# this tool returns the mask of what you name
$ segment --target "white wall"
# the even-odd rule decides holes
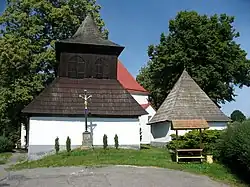
[[[26,130],[24,124],[21,124],[21,147],[24,148],[25,148],[26,143],[25,138],[26,134]]]
[[[209,126],[209,130],[222,130],[226,128],[227,128],[227,122],[208,122]]]
[[[60,145],[65,145],[67,136],[71,137],[71,145],[78,146],[82,145],[82,134],[85,130],[84,118],[57,117],[30,117],[29,143],[29,154],[37,153],[42,152],[49,152],[53,150],[54,146],[55,138],[59,136],[59,141]],[[140,146],[139,124],[139,120],[130,118],[129,119],[121,118],[88,118],[88,130],[93,133],[93,145],[103,145],[103,136],[105,133],[108,137],[108,145],[114,145],[114,137],[117,133],[119,141],[119,145],[122,146],[128,147],[130,146],[139,148]]]
[[[131,94],[134,99],[140,104],[147,104],[148,102],[148,95],[138,94]]]
[[[171,129],[171,123],[169,122],[163,122],[165,123],[160,123],[151,125],[151,131],[153,138],[151,141],[152,142],[158,142],[165,143],[171,141],[171,134],[176,134],[176,131]],[[179,136],[183,135],[189,131],[191,130],[178,130],[178,134]]]
[[[142,139],[141,143],[144,144],[149,144],[151,141],[152,140],[151,127],[152,126],[148,125],[147,124],[151,118],[155,115],[156,111],[154,110],[152,106],[148,106],[146,109],[146,110],[148,113],[148,114],[140,116],[139,118],[141,130],[142,132]]]

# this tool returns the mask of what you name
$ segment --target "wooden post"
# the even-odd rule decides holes
[[[176,156],[176,160],[177,164],[179,160],[178,157],[178,152],[179,151],[175,150]],[[176,140],[178,140],[178,130],[176,130]],[[177,149],[177,148],[176,147],[176,149]]]
[[[202,142],[202,129],[199,129],[200,133],[200,148],[203,149]]]

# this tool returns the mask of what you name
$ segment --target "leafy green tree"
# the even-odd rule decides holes
[[[25,105],[29,103],[57,74],[57,62],[55,58],[55,51],[54,47],[55,41],[71,37],[75,32],[87,14],[92,14],[93,17],[104,37],[108,37],[108,31],[104,28],[104,23],[100,16],[99,12],[101,7],[97,4],[95,0],[38,0],[7,0],[6,8],[0,17],[0,94],[0,135],[3,134],[9,136],[14,133],[19,134],[21,123],[26,123],[27,119],[21,115],[21,111]]]
[[[151,92],[151,98],[154,105],[158,108],[173,87],[184,68],[216,104],[233,101],[235,95],[234,86],[242,87],[243,85],[250,86],[250,74],[249,76],[250,65],[249,61],[246,57],[246,52],[234,41],[239,35],[233,26],[234,18],[225,14],[209,16],[205,15],[200,15],[194,11],[180,11],[174,19],[169,21],[169,32],[166,36],[163,32],[160,37],[160,43],[157,45],[150,45],[148,48],[148,55],[150,60],[146,66],[141,69],[137,79],[143,86]]]
[[[234,110],[231,115],[232,116],[230,116],[233,121],[236,121],[241,122],[246,120],[246,116],[239,110]]]

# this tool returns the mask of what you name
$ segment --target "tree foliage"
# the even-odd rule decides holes
[[[239,110],[234,110],[231,115],[231,119],[234,121],[242,122],[242,121],[246,120],[246,116]]]
[[[115,144],[115,148],[118,149],[119,145],[119,141],[118,136],[116,133],[114,139]]]
[[[55,149],[57,155],[60,150],[59,138],[57,137],[55,140]]]
[[[172,134],[171,137],[172,141],[171,141],[167,144],[167,148],[171,150],[182,149],[193,149],[200,148],[202,142],[202,146],[204,153],[208,153],[210,154],[215,152],[215,145],[220,138],[221,135],[223,131],[219,130],[204,130],[201,135],[200,132],[197,130],[192,130],[181,136],[178,136],[178,139],[177,136],[174,134]]]
[[[68,135],[66,142],[66,149],[68,153],[71,152],[71,140]]]
[[[146,66],[141,69],[137,79],[143,86],[151,92],[152,101],[156,107],[159,107],[174,85],[184,68],[215,103],[220,104],[226,101],[233,101],[235,95],[234,86],[242,87],[243,85],[250,86],[250,74],[249,76],[250,64],[246,57],[246,52],[234,41],[239,35],[233,26],[234,18],[225,14],[209,16],[205,15],[200,15],[196,12],[192,11],[183,11],[178,13],[175,19],[169,21],[169,31],[168,35],[162,33],[160,37],[160,43],[157,45],[150,45],[148,48],[148,55],[150,60]]]
[[[104,134],[103,139],[103,148],[106,149],[107,149],[108,145],[108,138],[106,134]]]
[[[96,4],[95,0],[33,0],[8,0],[6,9],[0,17],[0,27],[1,31],[0,36],[0,135],[4,134],[7,136],[14,132],[18,132],[21,123],[26,123],[27,119],[21,115],[21,111],[25,105],[29,103],[56,75],[57,71],[57,63],[55,57],[55,51],[54,47],[55,41],[71,37],[75,32],[80,24],[84,19],[87,14],[91,14],[105,38],[109,34],[104,27],[104,23],[99,14],[100,6]]]

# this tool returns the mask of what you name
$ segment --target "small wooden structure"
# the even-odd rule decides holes
[[[176,130],[178,136],[178,130],[184,131],[186,130],[199,129],[202,134],[202,129],[210,128],[209,126],[220,129],[221,125],[225,126],[230,120],[219,108],[208,96],[188,73],[185,69],[183,71],[179,78],[170,92],[155,114],[151,119],[148,124],[151,125],[151,131],[154,138],[153,142],[166,143],[171,141],[172,130]],[[178,161],[180,157],[179,154],[181,150],[177,150]],[[193,152],[189,149],[181,152]],[[197,149],[192,151],[197,153]]]
[[[179,159],[200,159],[200,161],[201,163],[203,158],[204,160],[204,156],[202,155],[203,149],[176,149],[176,162],[179,163]],[[186,156],[188,155],[181,156],[180,153],[191,153],[189,152],[193,153],[197,153],[196,152],[199,154],[190,155]]]
[[[195,120],[172,120],[172,129],[175,130],[176,130],[176,135],[178,139],[178,130],[180,130],[199,129],[200,133],[200,148],[198,149],[176,149],[176,162],[178,163],[180,159],[200,159],[200,161],[201,163],[204,158],[202,154],[203,150],[202,141],[202,129],[210,128],[206,120],[202,119],[197,119]]]

